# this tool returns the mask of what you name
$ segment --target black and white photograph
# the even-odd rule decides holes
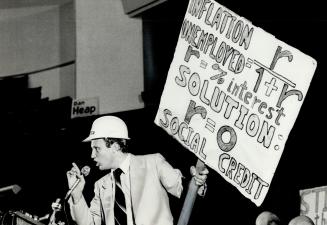
[[[327,225],[327,180],[324,175],[325,167],[324,141],[326,122],[324,115],[325,64],[327,18],[322,1],[314,0],[309,2],[283,1],[264,2],[260,1],[192,0],[0,0],[0,225],[187,225],[210,224],[283,225]]]

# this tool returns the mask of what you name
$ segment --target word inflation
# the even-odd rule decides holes
[[[243,45],[245,50],[249,48],[254,28],[249,26],[243,19],[239,19],[234,15],[226,9],[222,7],[215,8],[215,4],[209,0],[192,0],[189,7],[187,12],[194,17],[198,18],[200,20],[204,15],[204,20],[205,24],[216,29],[220,34],[224,34],[226,38],[231,39],[235,43],[239,43],[239,47]]]

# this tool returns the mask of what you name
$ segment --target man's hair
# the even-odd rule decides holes
[[[116,143],[120,146],[121,151],[125,153],[129,151],[127,151],[128,147],[128,140],[119,138],[104,138],[105,143],[108,148],[113,144]]]

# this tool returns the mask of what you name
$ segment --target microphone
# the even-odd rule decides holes
[[[13,185],[12,185],[5,187],[0,188],[0,193],[10,191],[15,194],[17,194],[21,189],[21,187],[19,185],[15,184]]]
[[[77,178],[75,182],[72,186],[68,191],[64,199],[67,200],[70,196],[72,192],[76,187],[80,181],[81,180]],[[90,172],[90,168],[89,166],[85,166],[81,169],[81,173],[84,177],[88,176],[88,175]]]

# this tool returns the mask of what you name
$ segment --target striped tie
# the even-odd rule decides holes
[[[113,172],[115,179],[116,183],[115,194],[115,203],[114,208],[115,224],[118,225],[127,225],[127,217],[126,210],[125,197],[122,189],[120,177],[122,170],[119,168],[118,168]]]

